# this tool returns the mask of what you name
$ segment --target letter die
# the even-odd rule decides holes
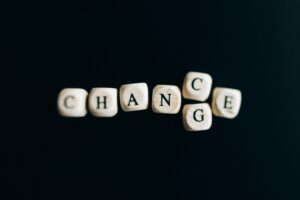
[[[134,84],[130,84],[122,85],[120,89],[120,101],[122,109],[126,112],[133,111],[144,110],[148,108],[148,101],[149,103],[148,94],[148,87],[146,83],[132,83]]]
[[[206,101],[210,94],[212,85],[212,79],[210,75],[205,73],[195,72],[189,72],[185,77],[183,85],[183,97],[187,99],[195,100],[200,101]]]
[[[240,109],[242,96],[240,90],[228,88],[216,87],[213,92],[212,106],[213,114],[220,117],[229,118],[231,119],[236,117],[238,114]]]
[[[210,129],[210,128],[212,124],[212,112],[210,106],[206,103],[200,103],[198,104],[188,104],[183,107],[183,122],[184,126],[187,131],[202,131]]]
[[[117,89],[115,88],[94,88],[90,91],[88,103],[89,110],[91,114],[97,117],[112,117],[116,115],[118,111],[117,93]]]
[[[175,114],[178,113],[181,107],[181,94],[180,90],[177,86],[171,85],[158,85],[153,89],[152,98],[152,110],[157,113],[171,114]]]
[[[58,96],[57,102],[58,110],[58,111],[61,116],[70,117],[84,117],[87,113],[86,105],[86,101],[88,93],[84,89],[76,88],[64,88],[66,89],[61,90]]]

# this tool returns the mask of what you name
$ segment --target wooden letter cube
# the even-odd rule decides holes
[[[82,117],[86,115],[87,113],[86,105],[86,101],[88,93],[84,89],[76,88],[68,88],[61,90],[58,96],[57,104],[60,115],[67,117]]]
[[[200,103],[198,104],[188,104],[183,107],[183,122],[184,126],[187,131],[202,131],[210,129],[210,128],[212,124],[212,112],[210,106],[206,103]]]
[[[214,115],[221,117],[233,119],[231,118],[235,118],[238,114],[240,109],[241,103],[241,99],[242,99],[240,91],[236,89],[224,88],[218,87],[214,89],[213,93],[212,108]]]
[[[152,110],[157,113],[171,114],[175,114],[179,112],[181,105],[181,94],[180,90],[177,86],[171,85],[158,85],[153,89],[152,98]]]
[[[149,103],[148,94],[148,87],[146,83],[133,83],[135,84],[130,84],[122,85],[120,89],[120,101],[122,109],[126,112],[133,111],[144,110],[148,108],[148,101]]]
[[[212,85],[212,79],[210,75],[205,73],[195,72],[189,72],[185,77],[183,85],[183,97],[187,99],[195,100],[200,101],[206,101],[210,94],[211,89]]]
[[[117,89],[113,88],[93,88],[90,93],[88,102],[89,110],[91,114],[97,117],[112,117],[117,114],[118,110],[117,93]]]

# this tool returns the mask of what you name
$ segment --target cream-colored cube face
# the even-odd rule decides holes
[[[153,89],[152,98],[152,110],[157,113],[172,114],[174,114],[178,113],[181,107],[181,94],[180,90],[177,86],[171,85],[158,85]]]
[[[189,72],[185,77],[183,85],[183,97],[187,99],[195,100],[200,101],[206,101],[210,94],[212,85],[212,78],[209,74],[197,72]]]
[[[86,101],[88,93],[84,89],[76,88],[67,88],[62,90],[61,90],[58,96],[57,104],[58,108],[58,111],[61,116],[68,117],[84,117],[87,113],[86,105]]]
[[[116,115],[118,111],[117,93],[117,89],[113,88],[94,88],[90,91],[88,103],[89,110],[91,114],[97,117],[112,117]]]
[[[240,90],[228,88],[224,88],[218,87],[214,89],[213,94],[212,106],[213,114],[220,117],[229,118],[231,119],[236,117],[238,114],[240,109],[241,103],[242,98]]]
[[[206,103],[202,103],[198,104],[188,104],[184,106],[183,111],[183,120],[184,128],[188,131],[202,131],[210,129],[210,128],[212,124],[212,112],[210,106]]]
[[[123,111],[127,112],[131,111],[135,111],[144,110],[148,108],[148,101],[149,103],[148,94],[148,87],[146,83],[132,83],[134,84],[130,84],[122,85],[120,89],[120,101]]]

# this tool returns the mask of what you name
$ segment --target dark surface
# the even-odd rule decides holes
[[[5,79],[2,96],[7,102],[3,109],[5,113],[1,133],[1,179],[4,183],[0,190],[1,199],[178,199],[186,200],[195,199],[299,199],[300,163],[299,109],[300,23],[300,4],[297,0],[281,1],[269,1],[253,0],[247,1],[100,1],[96,3],[26,3],[15,5],[5,15],[5,35],[2,47],[8,55],[3,56],[9,61],[1,71]],[[150,110],[139,112],[125,113],[120,110],[117,117],[106,119],[92,117],[89,113],[85,118],[75,119],[62,118],[57,114],[56,103],[57,94],[64,87],[80,87],[88,90],[97,86],[119,87],[124,83],[147,82],[150,90],[157,84],[174,84],[181,87],[184,76],[190,70],[211,73],[215,86],[239,88],[244,96],[239,117],[233,120],[214,118],[211,130],[190,134],[184,131],[180,114],[174,115],[155,114]],[[191,102],[184,100],[183,104]]]

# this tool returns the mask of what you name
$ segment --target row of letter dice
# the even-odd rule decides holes
[[[106,88],[102,87],[92,89],[89,94],[84,89],[74,88],[67,88],[62,90],[58,97],[58,110],[61,115],[67,117],[84,117],[87,113],[87,107],[91,114],[97,117],[112,117],[118,113],[118,92],[116,88]],[[207,130],[211,127],[212,121],[212,113],[216,116],[228,118],[234,118],[238,115],[241,103],[241,92],[235,89],[216,87],[213,92],[212,108],[206,103],[189,104],[184,106],[182,111],[183,117],[183,123],[186,130],[193,131]],[[179,112],[181,107],[181,91],[176,85],[158,85],[153,89],[152,96],[152,110],[157,113],[171,114],[175,114]],[[122,110],[126,112],[144,110],[148,108],[149,101],[148,88],[147,83],[135,83],[131,84],[122,85],[120,89],[119,97]],[[182,95],[184,98],[203,102],[206,101],[210,94],[212,85],[212,79],[209,74],[194,72],[189,72],[185,77],[182,90]]]

